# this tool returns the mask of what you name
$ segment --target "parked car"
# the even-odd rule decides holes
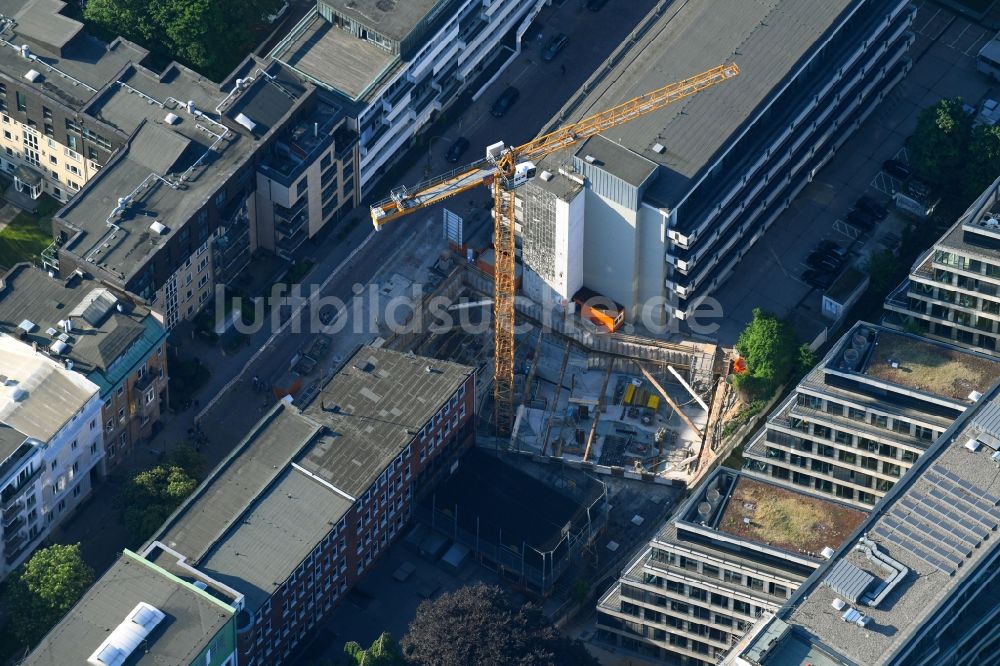
[[[906,163],[896,159],[891,159],[884,162],[882,166],[883,171],[894,178],[905,181],[912,176],[912,171]]]
[[[599,11],[602,7],[606,4],[607,0],[588,0],[586,5],[589,10],[595,12]]]
[[[451,163],[456,163],[467,150],[469,147],[470,143],[468,139],[464,137],[458,137],[451,145],[447,151],[445,156],[447,161]]]
[[[862,231],[870,231],[874,229],[878,221],[876,218],[858,209],[853,209],[847,215],[846,220],[850,225]]]
[[[807,257],[806,262],[810,267],[818,271],[832,272],[836,272],[843,266],[844,260],[818,251],[812,253]]]
[[[803,272],[802,279],[810,286],[820,289],[827,289],[832,285],[835,278],[832,274],[811,269]]]
[[[559,33],[553,37],[544,49],[543,49],[541,57],[544,62],[550,62],[554,60],[561,50],[565,47],[569,37],[563,33]]]
[[[504,90],[491,107],[491,114],[495,117],[499,118],[505,115],[506,113],[519,97],[519,90],[512,85]]]
[[[845,258],[848,253],[847,249],[832,241],[828,240],[822,240],[817,246],[816,251],[841,258]]]
[[[854,207],[880,220],[884,220],[888,215],[888,209],[870,197],[866,196],[862,196],[857,201]]]

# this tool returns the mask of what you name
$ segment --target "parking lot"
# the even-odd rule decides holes
[[[891,194],[902,186],[900,181],[882,172],[882,162],[894,157],[906,162],[904,142],[914,129],[919,111],[945,97],[960,96],[975,106],[990,92],[991,82],[975,70],[975,57],[979,49],[992,35],[986,30],[926,0],[920,2],[912,30],[917,36],[910,53],[914,67],[813,181],[803,190],[762,239],[749,251],[728,281],[714,295],[721,303],[724,316],[717,336],[721,344],[732,345],[757,306],[800,322],[813,322],[803,328],[813,330],[821,325],[821,291],[806,284],[800,277],[807,267],[805,260],[822,239],[850,248],[852,261],[863,268],[868,254],[891,246],[907,223],[894,212],[871,233],[862,233],[844,221],[856,199],[864,194],[888,205]]]

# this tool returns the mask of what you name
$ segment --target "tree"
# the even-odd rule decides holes
[[[948,191],[957,191],[962,188],[970,157],[972,134],[972,116],[964,110],[962,98],[941,99],[936,105],[925,108],[919,114],[916,129],[907,142],[909,160],[917,175],[929,183]]]
[[[468,664],[491,666],[594,665],[598,663],[581,644],[562,637],[537,607],[531,604],[516,606],[499,587],[477,584],[444,594],[436,599],[422,602],[401,643],[405,659],[419,666],[464,666]]]
[[[750,322],[740,335],[735,348],[745,359],[747,366],[747,373],[733,375],[734,385],[752,399],[765,398],[770,396],[780,383],[787,379],[795,365],[799,355],[794,334],[788,326],[774,315],[759,308],[755,308]]]
[[[163,59],[175,59],[196,69],[215,80],[223,78],[259,41],[265,18],[275,13],[282,5],[282,0],[88,0],[84,10],[84,20],[105,38],[120,35],[144,45]]]
[[[150,469],[140,472],[128,481],[117,497],[117,503],[123,523],[131,536],[138,543],[150,537],[156,530],[197,486],[197,482],[180,467],[175,465],[159,465]]]
[[[36,551],[32,557],[11,575],[5,606],[9,617],[13,636],[24,645],[34,644],[79,600],[94,580],[94,573],[81,558],[80,544],[66,545],[55,545]]]
[[[874,294],[885,295],[896,285],[897,275],[899,271],[899,261],[893,253],[887,250],[878,250],[869,256],[866,267],[870,279],[869,288]]]
[[[182,469],[189,476],[195,479],[201,479],[207,470],[208,464],[206,457],[192,446],[189,442],[183,442],[175,451],[171,457],[172,464]]]
[[[388,632],[383,632],[366,651],[356,642],[350,642],[345,645],[344,652],[359,666],[405,666],[406,662],[402,655],[399,647]]]

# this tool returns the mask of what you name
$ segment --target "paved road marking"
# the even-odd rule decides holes
[[[832,228],[837,232],[853,241],[857,240],[861,234],[859,230],[843,221],[838,219],[833,223]]]

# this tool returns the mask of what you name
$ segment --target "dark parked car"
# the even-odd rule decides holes
[[[519,97],[519,92],[517,88],[510,86],[504,90],[496,100],[491,108],[491,114],[495,117],[499,118],[506,114],[506,113]]]
[[[855,208],[864,212],[880,220],[884,220],[888,215],[888,209],[884,206],[868,196],[862,196],[855,204]]]
[[[818,251],[812,253],[807,257],[806,262],[810,267],[819,271],[834,272],[838,271],[843,265],[844,260]]]
[[[847,249],[830,240],[822,240],[817,246],[816,251],[833,256],[841,258],[845,258],[848,252]]]
[[[460,137],[454,141],[447,151],[445,156],[447,161],[451,163],[456,163],[467,150],[469,147],[470,143],[468,139],[464,137]]]
[[[849,212],[846,219],[849,224],[863,231],[870,231],[874,229],[878,221],[876,218],[858,209],[854,209]]]
[[[905,181],[912,176],[912,171],[909,166],[900,160],[892,159],[883,162],[883,171],[894,178]]]
[[[606,4],[607,0],[587,0],[587,7],[590,11],[597,12]]]
[[[826,289],[830,287],[835,279],[832,274],[815,270],[805,270],[802,275],[802,279],[809,285],[815,288],[822,289]]]
[[[565,47],[569,37],[565,33],[560,33],[555,36],[552,39],[543,50],[541,57],[544,62],[550,62],[555,59],[561,50]]]

